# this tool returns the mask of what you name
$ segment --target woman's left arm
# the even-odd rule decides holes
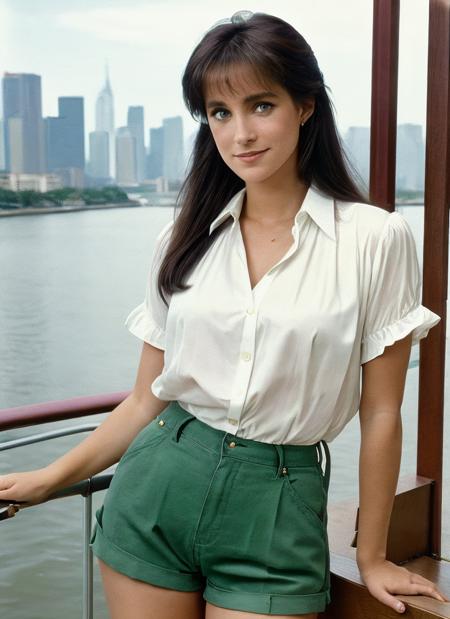
[[[442,601],[449,601],[431,581],[385,559],[389,523],[395,496],[400,467],[402,444],[402,431],[401,408],[408,365],[411,349],[411,334],[384,349],[384,353],[362,365],[362,389],[359,411],[361,434],[361,442],[359,468],[359,513],[356,557],[361,576],[371,594],[381,602],[399,612],[403,612],[404,606],[394,594],[413,595],[417,594],[430,596]]]

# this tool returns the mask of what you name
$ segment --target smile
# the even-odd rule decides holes
[[[254,161],[259,158],[266,152],[270,149],[266,149],[262,151],[253,152],[255,153],[248,155],[241,154],[243,155],[236,155],[236,157],[246,162],[250,162]]]

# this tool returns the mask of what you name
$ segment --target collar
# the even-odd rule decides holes
[[[307,212],[310,217],[332,240],[336,241],[335,226],[334,203],[334,199],[322,192],[312,183],[307,192],[301,207],[295,217],[294,227],[298,228],[301,217]],[[225,220],[230,214],[233,218],[235,223],[239,218],[245,195],[246,189],[245,187],[235,194],[211,224],[209,230],[209,234]]]

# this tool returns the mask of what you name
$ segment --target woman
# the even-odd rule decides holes
[[[441,318],[420,304],[420,279],[414,240],[404,218],[366,203],[347,170],[322,76],[311,48],[293,27],[277,17],[241,11],[210,29],[191,54],[183,78],[183,97],[193,117],[201,121],[187,178],[180,193],[181,211],[158,235],[144,302],[131,312],[125,324],[144,342],[135,386],[130,396],[81,444],[43,470],[0,477],[0,497],[39,503],[55,490],[119,463],[97,520],[91,543],[99,563],[112,618],[215,619],[274,616],[315,618],[330,600],[329,548],[327,534],[327,503],[330,463],[328,446],[359,409],[361,424],[360,512],[357,557],[361,574],[372,595],[398,611],[396,594],[422,594],[445,600],[433,583],[385,559],[387,527],[398,475],[401,444],[400,408],[411,347]],[[362,393],[358,382],[363,365]]]

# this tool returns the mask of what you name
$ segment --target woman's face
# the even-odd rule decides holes
[[[247,183],[260,183],[277,175],[278,181],[293,175],[297,178],[297,152],[301,130],[300,124],[312,114],[314,107],[314,102],[297,105],[286,90],[273,82],[268,89],[257,82],[250,69],[243,68],[237,74],[233,74],[233,92],[223,87],[219,89],[216,81],[213,85],[207,84],[205,90],[205,104],[209,126],[218,150],[224,161],[234,173]],[[254,151],[264,151],[261,155],[245,157],[241,155]]]

